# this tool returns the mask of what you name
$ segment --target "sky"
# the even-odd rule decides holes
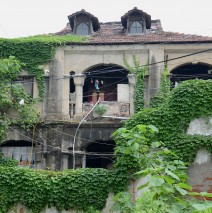
[[[84,9],[98,18],[100,22],[120,21],[121,16],[130,10],[136,7],[151,15],[152,19],[159,19],[161,20],[164,31],[181,32],[179,33],[194,34],[208,36],[212,36],[212,0],[143,0],[0,0],[1,5],[0,10],[0,37],[10,38],[31,36],[32,35],[45,34],[57,32],[63,29],[66,25],[68,21],[67,16],[80,10]]]

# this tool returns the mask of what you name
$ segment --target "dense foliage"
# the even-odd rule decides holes
[[[47,206],[55,206],[58,210],[67,209],[73,209],[86,211],[87,210],[92,209],[101,210],[104,206],[109,192],[114,192],[116,193],[126,189],[128,182],[126,177],[117,172],[104,169],[89,169],[67,170],[62,172],[44,171],[38,171],[26,168],[10,167],[0,167],[0,212],[5,213],[16,204],[20,203],[38,213]]]
[[[187,195],[196,195],[212,197],[212,194],[205,192],[200,193],[192,192],[192,187],[186,183],[187,179],[186,168],[184,162],[179,160],[175,154],[165,147],[161,142],[157,141],[157,128],[151,125],[148,126],[140,124],[130,129],[122,128],[116,131],[113,135],[116,140],[116,145],[115,152],[117,155],[116,166],[123,170],[128,171],[130,175],[135,172],[134,177],[145,177],[142,182],[140,187],[136,190],[144,190],[141,196],[134,202],[132,202],[132,194],[125,192],[118,193],[114,198],[115,203],[114,209],[124,213],[167,213],[190,212],[201,209],[208,209],[212,208],[212,203],[208,202],[204,202],[202,203],[196,200],[188,199]],[[169,160],[170,155],[175,157],[176,160]]]
[[[0,90],[1,88],[0,97],[0,141],[1,141],[8,127],[13,124],[17,124],[24,128],[31,128],[34,124],[38,122],[38,116],[36,112],[33,107],[34,101],[32,97],[26,93],[22,84],[18,83],[13,83],[18,77],[20,70],[22,64],[17,60],[13,57],[9,57],[8,59],[0,59]],[[24,104],[19,104],[21,100]]]
[[[6,157],[1,156],[1,152],[0,154],[0,166],[9,167],[13,167],[18,165],[18,161],[14,159],[8,158],[4,158]]]
[[[181,83],[177,88],[173,89],[167,101],[157,108],[151,108],[145,109],[136,114],[128,121],[127,121],[125,126],[130,129],[138,124],[154,125],[154,126],[158,127],[159,131],[158,137],[165,145],[179,156],[185,162],[192,162],[198,150],[202,147],[206,148],[207,150],[212,151],[212,140],[210,136],[196,135],[187,135],[186,132],[190,122],[194,119],[202,117],[208,117],[212,115],[212,110],[211,106],[212,100],[212,80],[190,80]]]
[[[170,94],[170,87],[171,89],[170,79],[168,78],[169,74],[168,67],[166,63],[165,66],[165,67],[162,74],[161,79],[160,86],[158,91],[156,95],[152,98],[150,102],[150,106],[154,108],[157,107],[158,107],[166,101]]]
[[[15,56],[18,60],[22,62],[22,69],[27,70],[30,74],[34,74],[38,83],[40,97],[42,97],[44,92],[44,76],[43,78],[44,73],[43,69],[39,66],[49,62],[53,57],[55,53],[55,47],[63,45],[70,43],[77,42],[82,42],[86,39],[84,37],[69,35],[64,36],[46,35],[40,35],[38,36],[28,37],[24,38],[20,38],[10,39],[0,38],[0,58],[4,59],[10,56]]]

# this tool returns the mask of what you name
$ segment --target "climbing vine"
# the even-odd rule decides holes
[[[135,58],[137,57],[133,56],[133,60],[134,66],[130,66],[126,59],[125,55],[124,57],[124,61],[125,65],[128,69],[130,73],[135,74],[136,80],[134,95],[134,107],[135,113],[136,113],[143,109],[145,104],[144,96],[145,82],[145,77],[148,73],[148,65],[142,66],[140,66],[139,61]]]
[[[212,110],[211,106],[212,100],[212,80],[190,80],[181,83],[177,88],[173,89],[171,93],[166,102],[162,104],[159,108],[148,108],[141,111],[132,117],[125,125],[128,128],[132,128],[138,124],[142,124],[153,125],[159,128],[159,132],[158,137],[169,149],[173,151],[185,162],[192,162],[198,150],[203,147],[212,152],[212,141],[211,136],[195,135],[187,135],[186,132],[190,122],[194,119],[202,117],[210,117],[212,114]]]
[[[165,67],[162,74],[161,79],[160,86],[158,91],[155,97],[152,98],[150,102],[150,106],[153,107],[157,107],[164,103],[167,99],[170,94],[170,89],[171,85],[170,84],[170,80],[168,78],[169,73],[167,64],[165,64]]]
[[[51,207],[55,207],[59,210],[69,209],[82,210],[85,212],[92,209],[94,213],[96,210],[101,210],[104,206],[109,192],[114,192],[116,193],[126,189],[128,182],[126,177],[120,173],[103,169],[89,169],[67,170],[62,172],[46,171],[38,171],[26,168],[12,167],[0,167],[0,213],[6,213],[11,208],[19,203],[32,210],[33,213],[40,213],[42,209],[47,206]]]
[[[8,58],[10,56],[15,56],[18,60],[22,62],[22,69],[29,72],[30,74],[34,74],[38,83],[39,92],[39,96],[43,98],[44,90],[44,72],[40,65],[43,65],[49,62],[54,56],[56,47],[75,42],[81,42],[85,41],[85,37],[76,36],[70,35],[63,36],[47,35],[41,35],[37,36],[23,38],[19,38],[11,39],[0,38],[0,59]]]

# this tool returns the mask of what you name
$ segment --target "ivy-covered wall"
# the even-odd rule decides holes
[[[11,208],[19,203],[30,209],[35,213],[40,213],[46,206],[51,207],[55,207],[59,210],[66,210],[71,209],[82,210],[85,212],[90,209],[97,210],[101,210],[104,206],[109,192],[113,192],[116,193],[125,190],[128,183],[126,176],[118,172],[104,169],[88,169],[68,170],[61,172],[34,170],[25,168],[11,167],[0,167],[0,213],[6,213]]]
[[[183,161],[188,162],[192,162],[198,150],[202,147],[206,148],[207,150],[212,151],[212,140],[210,136],[194,135],[187,135],[186,132],[190,122],[195,118],[206,117],[210,117],[212,114],[212,110],[211,106],[212,100],[212,80],[190,80],[184,82],[180,84],[177,88],[173,89],[169,97],[166,102],[165,102],[157,108],[148,108],[141,111],[132,117],[125,125],[127,128],[131,128],[139,124],[155,125],[159,130],[159,139],[164,142],[166,146],[176,153]]]
[[[23,63],[22,69],[27,71],[31,74],[34,74],[38,83],[39,91],[39,96],[43,98],[44,90],[44,77],[43,79],[44,71],[39,66],[49,62],[53,57],[55,53],[55,47],[65,45],[71,43],[77,42],[81,43],[87,39],[85,37],[69,35],[64,36],[44,35],[38,35],[40,36],[35,36],[23,38],[19,38],[11,39],[0,38],[0,58],[7,58],[10,56],[14,56]]]

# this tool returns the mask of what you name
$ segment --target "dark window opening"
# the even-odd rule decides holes
[[[117,85],[120,84],[128,84],[128,77],[127,79],[128,72],[127,70],[119,66],[115,65],[101,65],[103,66],[98,66],[89,70],[85,73],[86,77],[83,89],[83,102],[92,102],[92,98],[94,93],[100,94],[101,93],[104,97],[104,101],[117,101]]]
[[[114,157],[113,155],[115,146],[115,142],[111,140],[112,141],[97,141],[88,145],[86,148],[86,153],[87,151],[86,158],[86,167],[89,168],[105,168],[109,169],[112,168]]]
[[[172,87],[176,87],[179,83],[186,80],[197,79],[204,79],[202,80],[212,79],[212,72],[209,70],[212,70],[212,66],[208,65],[200,64],[185,64],[187,65],[183,65],[175,69],[171,72],[171,83]]]
[[[75,75],[75,72],[71,71],[70,74],[70,93],[74,93],[75,91],[75,87],[74,82],[73,75]]]
[[[34,145],[34,143],[32,147],[32,143],[27,141],[23,141],[23,140],[18,141],[10,140],[12,141],[8,141],[0,145],[0,150],[3,155],[3,157],[7,158],[11,158],[16,160],[20,163],[17,164],[20,166],[31,166],[35,164],[35,157],[34,148],[33,150]]]

